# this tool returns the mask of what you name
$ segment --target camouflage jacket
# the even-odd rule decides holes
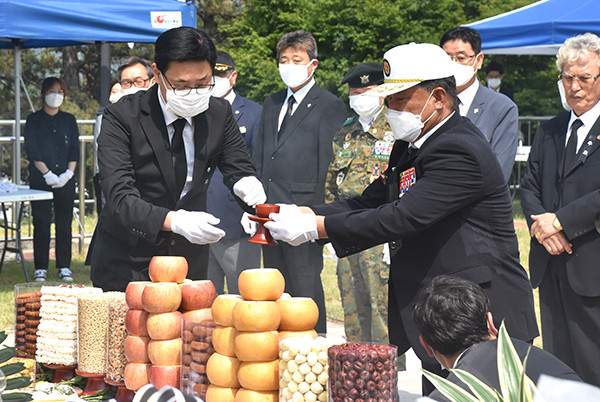
[[[373,122],[368,131],[363,131],[362,126],[357,117],[348,119],[343,125],[334,138],[333,143],[333,158],[328,170],[325,186],[325,196],[326,202],[332,202],[337,200],[350,198],[362,194],[363,190],[386,170],[391,151],[394,143],[390,127],[385,117],[385,106]]]

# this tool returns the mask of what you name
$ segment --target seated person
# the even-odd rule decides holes
[[[497,366],[497,345],[496,336],[498,332],[493,323],[492,315],[489,311],[489,301],[481,287],[474,283],[457,277],[437,276],[428,287],[421,290],[413,307],[413,320],[420,333],[420,342],[430,356],[435,358],[446,370],[457,368],[467,371],[492,388],[500,390]],[[551,354],[526,342],[511,338],[518,355],[523,361],[530,346],[531,350],[526,365],[526,374],[535,384],[542,374],[567,380],[582,381],[572,369]],[[468,387],[451,372],[447,379],[468,391]],[[441,401],[448,401],[439,391],[435,390],[428,397]]]

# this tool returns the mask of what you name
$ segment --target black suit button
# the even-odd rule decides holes
[[[389,243],[391,249],[394,249],[398,247],[397,242],[395,241],[393,241]]]
[[[271,159],[274,160],[275,158],[275,156],[272,156]]]
[[[170,241],[170,245],[173,246],[175,246],[176,242],[174,239]]]
[[[270,182],[273,180],[270,178],[267,180]]]

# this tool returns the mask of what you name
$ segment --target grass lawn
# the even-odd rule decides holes
[[[14,331],[14,284],[25,282],[21,264],[15,261],[6,261],[0,274],[0,328],[10,332]],[[336,275],[336,263],[327,257],[324,261],[324,267],[321,277],[323,282],[326,300],[328,319],[332,321],[343,323],[343,315]],[[517,200],[514,204],[515,225],[518,238],[522,265],[528,270],[529,236],[520,204]],[[75,283],[87,285],[91,285],[89,278],[89,267],[84,267],[85,253],[73,255],[72,269]],[[51,261],[47,281],[59,281],[53,260]],[[539,320],[539,310],[537,290],[533,291]],[[27,264],[31,278],[35,268],[30,260]],[[536,341],[536,346],[541,346],[541,341],[539,337]],[[92,222],[86,222],[86,230],[93,230],[88,227]],[[8,258],[12,257],[12,253],[8,253]],[[73,227],[74,233],[77,229]]]

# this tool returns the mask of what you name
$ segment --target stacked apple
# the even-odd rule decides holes
[[[136,390],[150,382],[157,388],[167,385],[179,388],[182,344],[181,333],[181,322],[183,317],[192,321],[202,319],[210,318],[210,307],[216,295],[214,285],[209,281],[190,281],[185,279],[188,271],[188,265],[184,257],[164,256],[155,256],[151,261],[149,267],[150,282],[130,282],[126,289],[126,301],[130,310],[126,314],[126,328],[129,334],[125,341],[125,354],[128,361],[124,374],[126,387],[131,390]]]

